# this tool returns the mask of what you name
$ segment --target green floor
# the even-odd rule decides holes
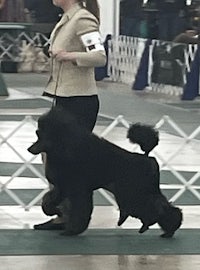
[[[90,229],[82,235],[74,237],[65,237],[60,235],[60,232],[54,231],[49,232],[47,231],[21,230],[0,230],[0,255],[98,255],[162,255],[160,254],[168,255],[172,254],[173,255],[200,254],[200,247],[199,243],[200,235],[200,230],[190,229],[179,230],[172,239],[164,239],[159,236],[162,231],[152,229],[141,236],[136,230],[123,230],[113,229],[115,230],[108,229],[102,230]]]

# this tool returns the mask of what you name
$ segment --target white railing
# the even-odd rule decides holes
[[[32,116],[35,115],[40,115],[43,111],[38,110],[33,113],[23,112],[8,112],[8,114],[15,114],[22,115],[25,113],[27,114],[22,121],[11,130],[8,134],[4,135],[0,134],[0,148],[6,145],[11,151],[17,155],[21,162],[21,166],[8,178],[6,182],[2,183],[0,181],[0,192],[5,191],[15,202],[26,210],[28,210],[37,203],[41,199],[48,189],[48,183],[44,176],[33,165],[34,160],[38,157],[34,156],[27,159],[23,157],[21,149],[16,148],[15,145],[10,142],[10,139],[25,126],[31,124],[36,129],[36,122]],[[153,154],[158,160],[160,164],[160,170],[168,169],[174,176],[178,180],[180,184],[174,186],[174,182],[167,185],[161,185],[161,188],[166,189],[174,188],[178,190],[174,196],[169,200],[174,202],[183,195],[185,191],[189,191],[200,201],[200,194],[199,192],[200,186],[196,185],[195,184],[200,177],[200,169],[188,180],[184,177],[172,163],[172,160],[179,155],[182,150],[187,146],[194,143],[194,142],[199,145],[199,141],[195,138],[200,135],[200,126],[197,127],[192,133],[188,135],[180,128],[178,124],[173,121],[169,116],[163,116],[161,120],[157,123],[156,123],[155,127],[160,130],[164,124],[168,124],[177,134],[181,138],[180,144],[171,154],[166,157],[156,150],[152,152]],[[18,177],[23,173],[25,169],[30,170],[35,177],[42,179],[46,187],[32,200],[26,205],[22,200],[14,191],[9,189],[8,185],[17,177]],[[101,130],[100,136],[105,138],[119,125],[127,129],[129,128],[129,123],[124,117],[120,115],[115,118],[111,118],[107,116],[101,115],[104,117],[109,118],[111,122],[102,132]],[[112,205],[116,206],[116,204],[112,196],[111,196],[106,192],[102,189],[100,189],[101,194],[108,200],[109,200]],[[136,150],[137,146],[132,148],[132,152]],[[6,114],[5,110],[1,113],[4,115]]]
[[[32,116],[35,115],[41,115],[41,111],[35,111],[35,112],[25,116],[23,120],[18,123],[8,134],[4,135],[0,134],[0,148],[6,145],[8,149],[20,159],[21,165],[4,183],[0,182],[0,192],[5,191],[9,196],[11,198],[19,205],[23,207],[26,210],[28,210],[40,200],[47,191],[49,187],[48,188],[48,183],[45,177],[41,174],[37,168],[33,166],[33,163],[37,156],[33,156],[30,158],[26,158],[20,153],[23,152],[19,149],[13,144],[10,141],[15,135],[20,133],[20,131],[21,131],[23,135],[23,128],[27,125],[32,125],[32,127],[36,129],[37,125],[36,121],[34,120]],[[36,177],[36,178],[40,178],[46,185],[46,188],[41,192],[32,200],[26,205],[17,194],[7,187],[16,177],[22,176],[20,175],[27,169],[33,173]],[[18,113],[16,109],[13,113],[11,109],[11,111],[7,113],[5,113],[5,109],[2,113],[4,115],[14,115],[12,114],[19,115],[24,115],[24,112],[20,112]]]

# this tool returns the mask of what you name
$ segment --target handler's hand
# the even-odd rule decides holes
[[[76,54],[73,52],[67,52],[63,50],[58,51],[54,52],[56,51],[53,52],[52,50],[52,56],[56,58],[59,61],[69,61],[76,62]]]

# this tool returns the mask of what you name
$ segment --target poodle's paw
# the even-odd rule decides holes
[[[160,237],[165,238],[172,238],[174,234],[174,232],[169,232],[171,233],[164,233],[160,235]]]
[[[129,215],[125,212],[121,211],[120,214],[120,215],[117,225],[120,226],[125,222]]]
[[[62,236],[66,236],[70,237],[74,236],[78,236],[78,234],[72,231],[64,230],[66,231],[61,232],[60,235]]]
[[[149,229],[148,225],[144,225],[140,228],[139,233],[143,234],[141,233],[143,233]]]

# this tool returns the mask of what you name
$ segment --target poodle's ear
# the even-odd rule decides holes
[[[41,154],[39,153],[46,152],[45,149],[45,145],[40,141],[42,140],[38,140],[30,146],[27,150],[34,155]]]

